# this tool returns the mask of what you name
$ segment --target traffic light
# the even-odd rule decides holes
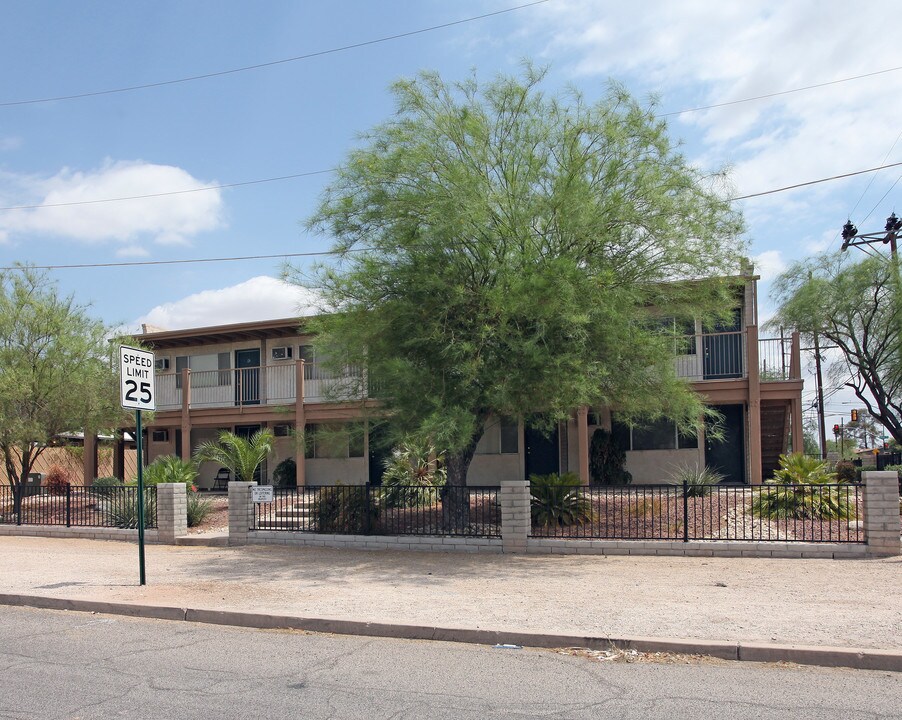
[[[834,424],[833,429],[834,435],[837,436],[840,434],[840,425],[838,424]]]
[[[859,418],[859,414],[857,409],[852,409],[851,412],[851,422],[857,422]]]

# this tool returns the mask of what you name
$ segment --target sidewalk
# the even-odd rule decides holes
[[[21,595],[378,623],[613,638],[648,637],[752,643],[902,650],[902,557],[874,560],[809,560],[576,556],[516,556],[289,548],[275,546],[209,547],[146,546],[147,587],[138,586],[138,548],[131,543],[4,536],[0,540],[0,594]]]

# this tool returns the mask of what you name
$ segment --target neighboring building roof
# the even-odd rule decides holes
[[[303,333],[301,326],[303,318],[289,318],[177,330],[152,332],[136,335],[135,338],[145,345],[153,349],[162,349],[241,341],[288,337]]]

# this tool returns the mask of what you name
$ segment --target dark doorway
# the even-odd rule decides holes
[[[525,442],[525,460],[526,480],[532,475],[560,474],[559,430],[556,425],[550,433],[531,427],[527,424],[524,430]]]
[[[260,403],[260,348],[235,350],[236,398],[236,405],[256,405]]]
[[[741,332],[741,311],[736,309],[731,319],[725,322],[717,322],[712,326],[706,328],[703,337],[703,344],[704,380],[738,378],[743,376],[743,336]]]
[[[725,483],[745,484],[744,409],[744,405],[720,405],[712,407],[723,416],[723,440],[713,440],[706,435],[705,448],[705,461],[708,466],[723,475]]]
[[[382,478],[385,468],[385,461],[391,456],[391,449],[388,445],[384,426],[377,424],[372,424],[369,429],[368,448],[368,483],[374,486],[380,486],[382,482]]]

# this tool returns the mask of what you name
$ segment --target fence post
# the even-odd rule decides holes
[[[902,554],[900,543],[899,482],[897,473],[893,471],[870,471],[862,473],[864,485],[864,527],[868,548],[868,554],[876,556],[892,556]]]
[[[187,534],[187,489],[184,483],[161,483],[156,486],[157,498],[156,502],[158,539],[161,543],[175,544],[177,538]]]
[[[72,489],[71,484],[66,484],[66,528],[71,527],[71,493]]]
[[[683,542],[689,542],[688,514],[688,500],[689,494],[688,481],[684,479],[682,484],[683,518]]]
[[[501,481],[500,498],[502,549],[504,553],[526,553],[528,549],[528,536],[531,524],[530,497],[529,484],[526,480]]]
[[[229,509],[229,545],[247,545],[249,531],[253,524],[254,517],[253,515],[254,509],[252,501],[250,488],[258,483],[250,482],[230,481],[228,487]]]

